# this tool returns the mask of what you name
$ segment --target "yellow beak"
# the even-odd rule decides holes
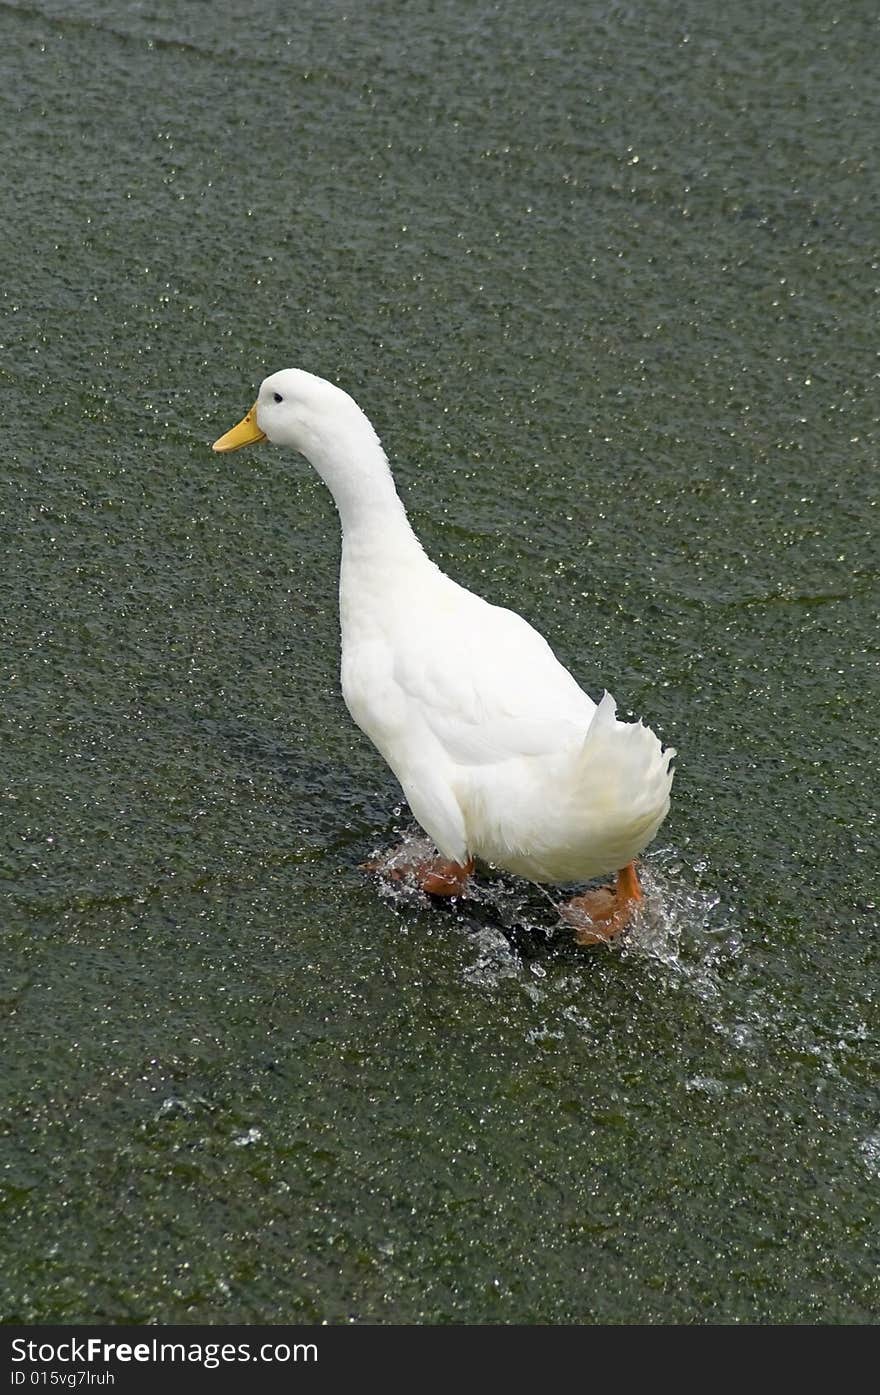
[[[220,452],[233,451],[253,443],[266,439],[266,435],[256,423],[256,402],[243,419],[213,443],[213,450]]]

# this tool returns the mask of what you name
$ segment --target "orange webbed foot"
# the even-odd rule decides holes
[[[405,860],[400,856],[406,849],[399,850],[361,864],[362,870],[378,873],[382,876],[396,882],[405,882],[432,896],[445,897],[461,896],[465,894],[469,877],[473,873],[475,864],[473,857],[462,865],[437,855]]]
[[[634,863],[630,863],[618,872],[615,888],[603,887],[574,898],[560,907],[560,915],[574,930],[576,944],[590,946],[610,943],[631,923],[643,895]]]

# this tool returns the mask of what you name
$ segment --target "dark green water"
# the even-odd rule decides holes
[[[602,3],[253,4],[38,0],[0,7],[3,192],[2,296],[3,976],[0,1313],[5,1321],[658,1322],[875,1321],[878,1313],[877,864],[877,571],[878,37],[875,5]],[[215,457],[209,443],[247,409],[263,373],[292,364],[327,375],[354,392],[381,431],[416,525],[433,555],[460,580],[528,614],[596,697],[605,686],[680,750],[672,814],[647,862],[652,897],[645,923],[619,951],[576,951],[546,902],[509,883],[456,912],[383,897],[356,864],[406,825],[395,783],[346,716],[337,687],[336,516],[317,478],[278,451]]]

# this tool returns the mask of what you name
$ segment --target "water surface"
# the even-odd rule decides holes
[[[2,464],[4,753],[0,1314],[6,1322],[866,1322],[877,1318],[880,1118],[877,1090],[877,167],[878,38],[874,6],[645,4],[299,4],[39,0],[0,8],[5,231],[0,250],[5,441]],[[269,449],[216,457],[209,443],[247,409],[263,373],[291,363],[332,377],[354,393],[378,427],[425,546],[459,580],[529,616],[595,697],[606,687],[680,750],[672,813],[647,861],[650,902],[638,931],[615,952],[577,951],[542,895],[503,878],[454,911],[380,892],[357,864],[409,826],[393,779],[347,717],[337,688],[336,516],[306,466]]]

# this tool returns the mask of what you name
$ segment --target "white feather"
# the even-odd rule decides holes
[[[352,716],[391,766],[419,823],[446,857],[463,863],[470,855],[538,882],[573,882],[621,869],[653,839],[669,808],[672,755],[644,725],[619,723],[609,693],[596,705],[558,661],[544,638],[517,613],[491,605],[451,580],[429,560],[412,532],[375,431],[351,398],[328,383],[296,370],[287,370],[264,381],[256,407],[259,426],[273,441],[293,446],[307,456],[332,491],[344,527],[340,595],[343,694]]]

